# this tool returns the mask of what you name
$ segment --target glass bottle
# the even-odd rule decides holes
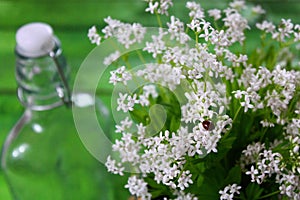
[[[8,135],[2,149],[1,161],[1,165],[10,188],[14,199],[19,200],[75,200],[114,199],[116,198],[110,175],[106,171],[105,167],[87,151],[77,134],[72,115],[70,89],[68,85],[67,76],[69,69],[64,58],[59,40],[53,34],[52,29],[49,25],[42,23],[32,23],[24,26],[19,29],[16,35],[17,44],[16,49],[16,78],[18,85],[18,96],[21,102],[25,107],[25,111],[23,115]],[[98,113],[100,119],[109,119],[108,112],[101,102],[96,102],[102,112]],[[109,128],[109,123],[101,121],[104,127]]]

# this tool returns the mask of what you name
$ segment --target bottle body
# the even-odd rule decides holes
[[[105,166],[101,163],[86,149],[77,133],[71,107],[88,108],[94,109],[104,132],[109,135],[110,121],[109,113],[102,102],[86,94],[77,95],[77,103],[72,101],[70,90],[67,79],[68,69],[59,41],[53,36],[51,27],[42,23],[33,23],[20,28],[17,33],[16,60],[16,78],[18,85],[18,95],[20,102],[26,107],[23,115],[8,135],[2,149],[1,158],[1,166],[13,196],[14,200],[95,200],[102,199],[106,200],[122,198],[124,194],[117,184],[113,184],[114,177],[106,171]],[[95,131],[91,129],[85,134]]]
[[[19,122],[12,130],[10,134],[14,136],[11,140],[5,154],[4,171],[15,199],[37,199],[50,200],[101,199],[110,199],[107,195],[111,195],[114,191],[109,191],[109,187],[110,181],[105,172],[104,166],[93,157],[89,153],[84,147],[76,133],[76,129],[73,122],[71,110],[65,107],[60,107],[45,111],[38,111],[26,110]]]

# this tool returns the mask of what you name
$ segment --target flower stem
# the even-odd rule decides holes
[[[280,193],[279,189],[278,191],[273,192],[263,196],[262,196],[257,199],[262,199],[270,197],[279,193]]]
[[[240,105],[236,113],[235,114],[234,119],[233,117],[232,125],[234,123],[242,107],[241,105]]]
[[[162,27],[162,23],[159,15],[156,11],[155,13],[156,13],[157,20],[159,27],[163,28]]]
[[[146,64],[146,62],[143,56],[139,50],[136,50],[137,54],[139,58],[143,64]]]

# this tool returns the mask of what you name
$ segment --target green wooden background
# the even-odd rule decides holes
[[[156,26],[156,18],[147,14],[145,16],[144,10],[146,6],[144,1],[140,0],[84,0],[86,1],[75,0],[0,0],[0,144],[2,144],[4,139],[11,128],[21,115],[23,110],[16,97],[16,84],[14,74],[14,62],[15,31],[22,25],[29,22],[38,21],[49,23],[53,28],[56,34],[61,40],[65,54],[72,69],[72,74],[74,77],[82,61],[93,48],[86,36],[88,28],[93,25],[97,24],[104,27],[103,18],[108,16],[129,22],[139,22],[147,26]],[[299,23],[300,19],[300,0],[277,0],[261,0],[268,11],[271,18],[278,22],[281,17],[290,18]],[[0,200],[10,200],[9,192],[4,180],[1,170],[0,171]],[[220,0],[198,0],[205,8],[220,7],[224,7],[226,1]],[[176,11],[172,12],[177,16],[183,16],[186,12],[183,0],[174,0]],[[100,95],[107,103],[109,97],[104,94]],[[252,0],[251,3],[257,2]]]

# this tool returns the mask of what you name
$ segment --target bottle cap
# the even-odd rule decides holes
[[[55,45],[55,39],[54,37],[52,28],[48,24],[37,22],[33,23],[30,23],[23,26],[19,28],[16,34],[16,41],[17,43],[16,50],[20,55],[28,57],[36,57],[43,56],[50,53],[53,49]]]

